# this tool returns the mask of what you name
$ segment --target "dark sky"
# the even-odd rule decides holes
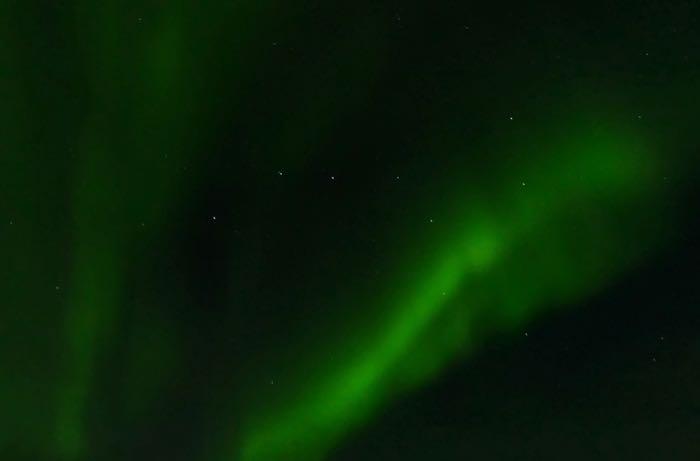
[[[564,2],[353,1],[4,1],[0,2],[0,248],[5,260],[0,278],[0,459],[65,461],[167,459],[188,461],[505,460],[700,460],[700,315],[698,311],[698,108],[700,104],[700,8],[690,1]]]

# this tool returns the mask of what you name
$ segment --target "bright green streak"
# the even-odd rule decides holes
[[[416,286],[407,286],[404,297],[386,309],[393,312],[377,335],[366,335],[359,329],[348,335],[348,339],[359,337],[364,346],[361,352],[338,367],[320,365],[324,371],[302,395],[291,396],[287,405],[258,418],[243,440],[242,458],[247,461],[275,459],[321,459],[343,435],[369,417],[374,410],[398,390],[406,390],[432,377],[475,336],[490,331],[477,318],[486,312],[495,316],[498,330],[521,325],[547,305],[567,303],[599,286],[630,263],[648,239],[637,231],[635,248],[626,248],[624,234],[633,231],[633,224],[614,223],[621,209],[632,197],[638,199],[650,192],[652,157],[629,137],[611,136],[606,133],[586,133],[574,142],[567,141],[551,148],[549,155],[520,170],[527,178],[508,172],[490,202],[474,206],[469,194],[457,194],[464,202],[455,206],[455,221],[463,223],[430,266],[423,269],[422,281]],[[591,229],[588,223],[591,216],[611,224]],[[572,215],[575,225],[573,229],[566,224]]]

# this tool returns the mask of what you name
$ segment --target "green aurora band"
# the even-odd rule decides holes
[[[474,191],[461,194],[462,200],[454,206],[450,222],[453,229],[425,267],[413,267],[408,271],[422,275],[400,285],[405,287],[393,306],[377,305],[374,312],[391,312],[377,326],[358,326],[341,333],[345,341],[355,342],[355,354],[337,357],[329,364],[318,358],[297,373],[305,378],[304,390],[255,420],[243,438],[243,452],[228,458],[255,461],[277,459],[322,460],[343,435],[369,418],[379,406],[440,373],[446,363],[478,346],[477,339],[498,330],[521,328],[546,307],[569,304],[601,287],[660,242],[661,229],[644,221],[645,210],[632,206],[640,200],[648,205],[657,190],[659,161],[639,138],[623,129],[601,128],[590,122],[559,131],[575,134],[546,148],[546,156],[530,152],[536,161],[513,169],[521,174],[517,177],[506,171],[484,203],[474,203]],[[636,233],[634,244],[629,244],[628,233]]]
[[[2,235],[10,268],[4,279],[7,305],[22,307],[5,313],[17,340],[6,334],[3,359],[14,378],[3,380],[0,398],[8,416],[0,434],[0,447],[19,447],[34,459],[87,460],[100,443],[91,444],[90,418],[102,354],[116,344],[123,313],[131,308],[131,321],[143,328],[123,369],[125,427],[141,418],[157,426],[155,400],[175,367],[179,346],[175,322],[165,314],[170,300],[158,300],[165,308],[151,310],[128,297],[129,275],[137,255],[157,242],[173,211],[192,193],[197,181],[188,179],[209,139],[220,134],[223,105],[234,107],[260,73],[277,71],[273,58],[260,52],[270,29],[298,27],[291,12],[278,5],[277,18],[268,2],[172,2],[167,9],[144,8],[149,27],[136,28],[134,17],[120,2],[83,1],[53,17],[53,24],[35,38],[41,8],[0,4],[0,55],[18,72],[0,72],[6,102],[0,113],[7,135],[0,138],[3,151],[4,216],[27,216]],[[592,111],[553,121],[564,110],[549,110],[545,121],[531,122],[531,132],[511,135],[483,149],[500,167],[484,166],[481,171],[439,179],[441,191],[423,199],[425,207],[437,210],[435,222],[404,222],[389,229],[397,235],[406,233],[409,247],[384,264],[390,269],[381,281],[388,290],[341,301],[354,315],[344,325],[313,333],[313,347],[295,346],[259,367],[285,385],[240,387],[211,397],[212,421],[211,447],[204,458],[220,461],[320,460],[387,405],[430,381],[501,334],[518,334],[547,310],[570,306],[599,291],[637,263],[663,247],[674,221],[659,204],[672,195],[660,180],[673,147],[649,138],[649,132],[619,120],[636,120],[635,110],[611,110],[625,104],[600,103],[603,113]],[[302,172],[342,115],[369,101],[386,50],[372,46],[379,27],[359,12],[356,25],[329,45],[334,51],[295,77],[282,105],[291,107],[281,127],[266,128],[260,162],[272,172],[282,163],[289,172]],[[678,106],[681,113],[692,114],[698,102],[693,78],[666,93],[648,97],[653,107]],[[55,285],[57,273],[67,273],[60,286],[65,302],[28,287]],[[436,142],[432,149],[479,150],[456,142]],[[70,191],[55,201],[68,206],[45,206],[54,190]],[[665,127],[670,138],[687,127]],[[439,116],[435,126],[459,124]],[[218,92],[222,89],[231,93],[221,103]],[[263,54],[258,67],[247,63]],[[45,79],[64,69],[53,82]],[[457,94],[461,84],[449,81]],[[25,353],[17,364],[17,349]]]

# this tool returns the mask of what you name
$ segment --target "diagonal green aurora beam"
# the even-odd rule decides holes
[[[550,146],[542,154],[532,153],[528,162],[499,175],[492,190],[477,196],[490,198],[479,203],[472,192],[456,192],[452,214],[456,225],[429,265],[409,268],[420,273],[418,283],[406,282],[402,297],[391,306],[377,306],[377,312],[391,312],[377,328],[354,328],[341,340],[360,345],[353,354],[331,364],[311,359],[313,371],[305,377],[304,391],[286,396],[282,403],[257,412],[244,427],[233,458],[254,461],[277,459],[323,460],[344,435],[368,419],[379,406],[435,376],[449,362],[475,349],[479,339],[499,331],[520,328],[546,307],[566,305],[601,287],[663,240],[662,218],[649,223],[647,210],[660,195],[657,184],[658,160],[649,147],[628,130],[591,127]]]

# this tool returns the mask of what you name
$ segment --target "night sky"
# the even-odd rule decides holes
[[[0,0],[0,350],[0,459],[10,461],[99,461],[616,460],[700,460],[700,187],[700,3],[689,1],[530,2],[390,1],[226,1]]]

